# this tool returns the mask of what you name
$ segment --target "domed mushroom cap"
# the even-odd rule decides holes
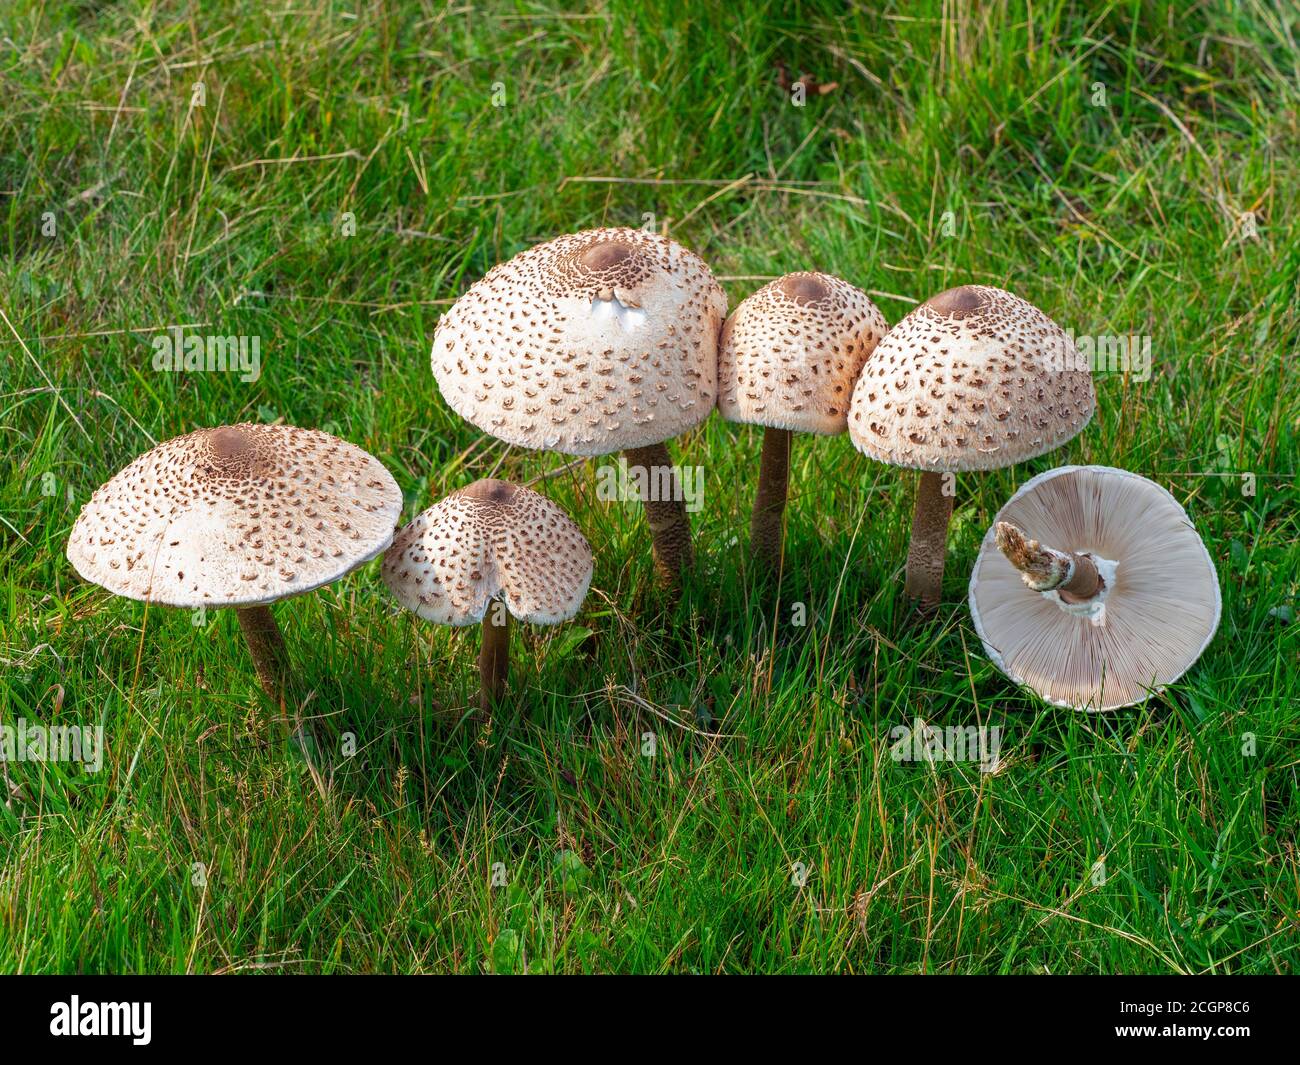
[[[68,559],[83,578],[128,598],[179,607],[260,605],[312,590],[337,579],[382,552],[390,542],[401,512],[402,495],[391,474],[378,460],[356,446],[314,429],[246,423],[198,431],[166,441],[132,462],[94,493],[75,522],[67,547]]]
[[[424,511],[398,532],[382,564],[383,580],[403,606],[422,617],[443,624],[461,626],[481,621],[491,600],[500,595],[512,615],[529,623],[554,624],[574,617],[584,600],[593,572],[592,549],[575,523],[554,502],[528,489],[501,480],[485,479],[458,490]]]
[[[865,360],[888,330],[884,317],[864,292],[835,276],[814,272],[794,272],[776,280],[744,299],[723,325],[718,358],[718,409],[726,420],[827,435],[842,433],[847,427],[848,409],[855,381]]]
[[[431,359],[433,372],[446,401],[457,413],[486,432],[517,446],[588,456],[663,442],[707,418],[716,393],[717,337],[726,314],[726,298],[704,261],[674,241],[635,228],[604,228],[563,236],[532,248],[493,268],[443,315],[436,329]]]
[[[922,470],[971,471],[1005,467],[1045,453],[1070,440],[1088,424],[1095,406],[1095,394],[1087,364],[1067,335],[1039,309],[1009,292],[989,286],[965,286],[942,292],[908,314],[883,339],[865,363],[855,386],[849,420],[849,435],[858,449],[871,457],[893,465]]]
[[[1217,575],[1209,555],[1182,507],[1163,487],[1128,471],[1097,466],[1067,466],[1043,473],[1024,484],[998,514],[996,522],[1009,522],[1057,550],[1090,555],[1106,583],[1094,601],[1067,603],[1055,592],[1034,592],[996,545],[995,525],[985,537],[969,586],[969,603],[973,621],[990,659],[1010,678],[1033,689],[1053,705],[1104,711],[1135,703],[1179,678],[1200,656],[1217,629],[1221,602]]]

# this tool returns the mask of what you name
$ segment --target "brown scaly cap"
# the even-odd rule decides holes
[[[893,465],[923,470],[968,471],[1001,468],[1038,456],[1067,442],[1086,426],[1096,406],[1091,375],[1071,340],[1051,319],[1026,301],[1004,290],[986,286],[964,286],[941,293],[915,309],[891,330],[868,357],[854,389],[848,428],[855,447],[871,457]]]
[[[716,390],[717,338],[726,313],[726,298],[705,262],[678,243],[636,228],[604,228],[563,236],[527,250],[490,270],[438,322],[431,357],[433,373],[449,406],[473,424],[510,444],[577,455],[597,455],[664,442],[704,420],[713,408]]]
[[[305,592],[335,580],[383,551],[389,545],[403,504],[400,489],[380,462],[358,447],[316,430],[248,423],[199,431],[167,441],[135,460],[95,492],[75,522],[67,547],[68,559],[83,578],[129,598],[180,607],[258,605]]]
[[[887,331],[886,320],[864,292],[835,276],[814,272],[795,272],[769,283],[742,301],[723,326],[719,353],[718,410],[726,420],[768,427],[830,435],[845,431],[852,389],[864,362]]]
[[[554,624],[575,616],[583,601],[593,573],[592,549],[574,522],[554,503],[532,490],[500,480],[484,479],[458,491],[431,506],[398,532],[382,563],[382,579],[403,606],[422,617],[443,624],[461,626],[481,621],[492,599],[501,596],[512,615],[527,622]]]
[[[1108,710],[1138,702],[1179,678],[1199,657],[1216,631],[1222,605],[1214,565],[1182,506],[1162,487],[1130,471],[1098,466],[1068,466],[1047,471],[1025,483],[1002,509],[985,537],[969,584],[969,604],[975,627],[991,660],[1010,678],[1031,688],[1055,705],[1091,710]],[[1054,591],[1040,592],[1026,585],[1023,552],[1013,536],[1009,557],[998,545],[998,528],[1007,523],[1058,552],[1083,554],[1106,576],[1100,592],[1088,599],[1065,599]]]

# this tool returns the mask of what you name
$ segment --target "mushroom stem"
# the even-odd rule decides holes
[[[995,539],[998,547],[1010,562],[1019,570],[1026,585],[1035,591],[1044,592],[1055,590],[1070,602],[1091,599],[1100,591],[1104,583],[1095,564],[1088,556],[1073,552],[1062,552],[1030,539],[1014,524],[1005,521],[996,523]]]
[[[916,600],[923,611],[933,610],[941,600],[941,587],[945,563],[947,531],[953,508],[953,496],[944,492],[944,473],[928,471],[921,473],[915,503],[910,543],[906,566],[905,594]]]
[[[236,607],[235,612],[252,657],[261,686],[277,707],[283,707],[289,680],[289,664],[287,650],[279,627],[269,606]]]
[[[630,467],[644,469],[642,499],[651,533],[656,571],[663,586],[673,588],[677,587],[682,572],[691,567],[693,560],[690,525],[678,479],[665,445],[659,443],[644,447],[627,449],[624,454]]]
[[[787,502],[789,466],[792,438],[791,430],[769,427],[764,429],[758,484],[751,519],[751,552],[757,565],[774,570],[780,565],[783,543],[783,513]]]
[[[479,704],[482,714],[489,714],[504,692],[508,675],[509,663],[509,614],[500,600],[493,600],[482,620],[481,648],[479,658],[480,682]]]

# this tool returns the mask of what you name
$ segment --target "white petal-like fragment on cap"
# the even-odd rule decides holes
[[[983,542],[969,585],[969,604],[975,627],[992,662],[1013,681],[1028,686],[1053,705],[1090,710],[1110,710],[1138,702],[1181,677],[1201,655],[1217,629],[1221,608],[1219,583],[1211,558],[1182,507],[1164,488],[1129,471],[1097,466],[1066,466],[1043,473],[1024,484],[1001,510]],[[1021,574],[996,547],[996,522],[1011,522],[1026,534],[1059,551],[1085,553],[1111,561],[1102,619],[1064,610],[1055,599],[1026,587]]]
[[[646,321],[647,315],[645,311],[637,307],[626,306],[616,296],[609,299],[592,298],[592,317],[597,320],[613,319],[619,323],[626,332],[632,332]]]
[[[895,466],[931,471],[973,471],[1001,468],[1038,456],[1067,442],[1087,425],[1095,409],[1095,394],[1089,367],[1067,334],[1038,308],[1013,294],[994,287],[973,285],[946,290],[915,309],[890,330],[866,361],[855,386],[849,417],[849,433],[855,446],[870,457]]]
[[[431,356],[432,369],[445,401],[461,416],[488,433],[517,446],[591,456],[663,442],[705,420],[715,403],[718,335],[726,315],[726,297],[703,260],[674,241],[636,228],[605,228],[563,236],[524,251],[489,271],[442,316],[436,329]]]
[[[382,579],[402,605],[424,619],[459,627],[481,621],[492,599],[501,597],[512,615],[528,623],[553,624],[573,618],[583,602],[593,573],[592,549],[578,527],[559,506],[532,490],[499,480],[484,479],[449,495],[417,516],[398,532],[382,563]]]
[[[835,276],[813,272],[796,272],[769,283],[742,301],[723,326],[718,359],[718,409],[728,421],[828,435],[845,432],[854,384],[866,360],[888,329],[885,318],[864,292]]]
[[[187,608],[260,605],[306,592],[336,580],[388,547],[401,512],[402,494],[390,473],[378,460],[356,446],[319,431],[288,426],[246,423],[197,431],[162,443],[130,464],[95,492],[80,513],[67,544],[67,557],[81,577],[131,599]]]

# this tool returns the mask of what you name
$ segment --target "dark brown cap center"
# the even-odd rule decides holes
[[[497,479],[488,478],[477,481],[460,490],[457,494],[479,501],[503,505],[513,502],[518,490],[517,486],[509,482]]]
[[[618,268],[632,253],[633,249],[626,244],[616,241],[604,241],[593,244],[582,252],[578,257],[581,264],[593,272],[603,272]]]
[[[253,446],[253,435],[244,428],[236,426],[219,427],[212,431],[209,438],[209,445],[215,458],[222,460],[238,459],[246,454]]]
[[[780,290],[789,298],[802,305],[816,303],[826,299],[829,294],[827,286],[818,278],[811,275],[803,274],[785,277],[779,283]]]
[[[983,298],[977,289],[972,286],[960,286],[940,293],[927,300],[925,305],[938,314],[954,318],[963,318],[977,313],[983,305]]]

